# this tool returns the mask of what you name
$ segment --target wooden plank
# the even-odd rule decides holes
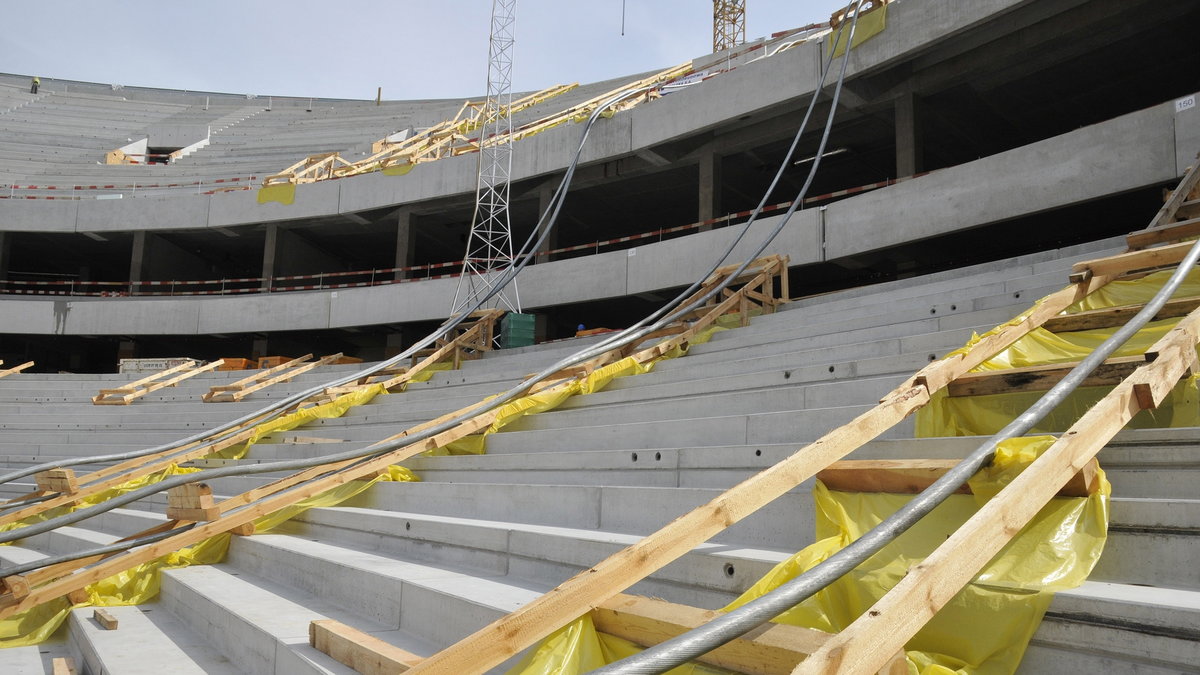
[[[1131,250],[1143,249],[1154,245],[1180,241],[1180,240],[1200,235],[1200,218],[1193,218],[1150,229],[1141,230],[1131,233],[1126,236],[1127,247]]]
[[[1093,276],[1118,275],[1134,271],[1169,266],[1179,263],[1186,255],[1193,244],[1192,242],[1183,242],[1154,248],[1130,252],[1084,262],[1076,263],[1072,268],[1073,272],[1078,273],[1090,272]]]
[[[76,476],[72,469],[57,468],[35,473],[34,478],[39,490],[67,494],[72,494],[78,491],[78,484]]]
[[[1188,169],[1179,183],[1153,218],[1149,226],[1151,228],[1167,225],[1174,221],[1180,206],[1189,200],[1196,199],[1197,195],[1192,194],[1200,183],[1200,161],[1194,161]],[[1200,160],[1199,153],[1196,160]]]
[[[92,618],[106,630],[116,630],[118,627],[118,621],[111,613],[104,609],[95,609]]]
[[[250,385],[260,382],[265,379],[270,379],[270,377],[276,373],[308,360],[314,355],[311,352],[300,357],[286,361],[280,364],[258,372],[234,382],[226,385],[216,385],[210,388],[210,392],[233,391],[241,390]]]
[[[53,675],[79,675],[74,661],[71,657],[56,657],[52,659],[52,671]]]
[[[893,397],[794,453],[790,457],[752,477],[591,568],[575,576],[539,598],[415,666],[413,672],[458,675],[469,672],[482,672],[494,667],[575,618],[686,553],[716,534],[751,514],[816,473],[820,469],[875,438],[928,401],[925,387],[915,387],[905,395]]]
[[[1177,216],[1189,219],[1200,217],[1200,200],[1195,199],[1181,204],[1176,214]]]
[[[369,634],[334,620],[318,620],[310,623],[309,632],[309,642],[313,647],[363,675],[392,675],[405,672],[412,666],[421,661],[421,657],[387,643]]]
[[[1056,316],[1046,321],[1042,327],[1049,332],[1058,333],[1097,329],[1124,325],[1143,308],[1143,304],[1133,304]],[[1184,316],[1200,305],[1200,296],[1193,296],[1168,301],[1158,313],[1152,319],[1159,320]]]
[[[1075,473],[1075,468],[1088,462],[1142,409],[1133,393],[1134,384],[1152,384],[1159,390],[1170,390],[1191,363],[1181,355],[1195,349],[1200,310],[1190,314],[1158,344],[1161,357],[1143,366],[1083,415],[1044,454],[983,507],[922,562],[914,566],[883,598],[794,670],[798,675],[870,673],[877,669],[965,586],[1038,512]]]
[[[1039,327],[1065,309],[1111,281],[1112,277],[1098,276],[1081,283],[1070,285],[1038,301],[1033,308],[1017,319],[992,331],[981,339],[967,351],[949,356],[927,365],[887,395],[884,399],[901,393],[916,385],[926,385],[931,394],[942,389],[949,383],[999,353],[1035,328]]]
[[[899,494],[916,494],[929,487],[932,483],[958,464],[958,460],[911,459],[907,460],[846,460],[835,462],[825,469],[817,473],[817,479],[822,481],[828,489],[847,492],[869,492]],[[1058,496],[1067,497],[1085,497],[1095,493],[1099,488],[1099,463],[1093,459],[1081,470],[1059,491]],[[955,492],[959,494],[973,494],[969,484],[964,484]]]
[[[700,626],[719,616],[720,612],[631,595],[618,594],[590,613],[597,631],[628,640],[642,647],[653,646]],[[831,635],[820,631],[782,624],[767,624],[697,659],[704,663],[751,675],[785,675],[827,640]]]
[[[35,365],[35,361],[29,361],[8,369],[0,370],[0,378],[6,377],[6,376],[21,372]]]
[[[1070,362],[990,371],[966,373],[947,386],[948,396],[955,397],[1038,391],[1046,391],[1063,379],[1079,362]],[[1117,384],[1131,373],[1146,360],[1143,355],[1111,358],[1096,368],[1080,386],[1108,386]]]
[[[255,392],[281,382],[289,381],[300,375],[320,366],[329,364],[339,359],[343,356],[341,352],[329,355],[312,362],[306,362],[302,359],[310,359],[311,355],[290,360],[272,369],[274,374],[247,386],[243,386],[236,390],[222,390],[212,389],[201,398],[206,402],[236,402]]]

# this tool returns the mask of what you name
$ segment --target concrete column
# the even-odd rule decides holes
[[[252,341],[251,354],[251,358],[256,359],[271,355],[267,353],[268,343],[267,337],[264,335],[255,337]]]
[[[260,275],[263,279],[261,287],[265,290],[269,290],[271,286],[271,277],[275,276],[276,259],[279,245],[279,229],[277,224],[267,224],[264,241],[262,270]]]
[[[923,170],[923,147],[921,129],[920,108],[921,104],[919,98],[910,92],[897,98],[894,105],[895,117],[896,172],[898,178],[911,176]]]
[[[131,340],[120,340],[118,344],[117,357],[118,359],[127,359],[136,357],[136,343]]]
[[[398,213],[397,222],[394,267],[405,267],[413,265],[415,258],[415,245],[416,239],[415,226],[416,216],[410,211],[402,208]],[[411,277],[411,273],[403,272],[397,272],[394,278],[398,280]]]
[[[390,358],[402,352],[403,350],[403,332],[397,332],[393,333],[388,333],[385,337],[384,358]]]
[[[722,213],[721,194],[721,157],[711,150],[706,150],[700,155],[698,175],[698,220],[702,222],[716,217]],[[700,226],[701,231],[712,230],[712,224]]]
[[[539,190],[538,195],[538,218],[540,219],[550,206],[557,185],[557,181],[552,184],[543,185]],[[549,233],[546,239],[538,250],[539,253],[559,248],[561,227],[557,226]],[[551,255],[539,256],[534,259],[534,264],[548,262],[555,258]]]
[[[136,230],[133,235],[130,264],[129,279],[132,282],[144,281],[147,257],[147,234],[145,230]],[[132,290],[140,290],[140,288],[135,288]]]
[[[12,234],[0,231],[0,280],[7,280],[9,273],[11,256],[12,240]]]

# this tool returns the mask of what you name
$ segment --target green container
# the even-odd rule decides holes
[[[535,321],[535,315],[509,312],[501,321],[500,332],[500,348],[510,348],[534,345]]]

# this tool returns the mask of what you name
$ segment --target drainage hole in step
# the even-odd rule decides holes
[[[931,307],[930,312],[931,315],[936,314],[936,308],[932,308]]]
[[[829,366],[828,368],[828,372],[832,373],[835,371],[835,367],[833,366]]]
[[[954,306],[953,303],[950,308],[952,312],[953,311],[956,311],[957,308],[955,304]]]
[[[411,522],[406,522],[405,525],[406,532],[408,530],[411,530]]]
[[[936,360],[936,355],[934,354],[929,354],[928,356],[928,360],[931,361],[931,362]]]
[[[761,456],[762,454],[762,450],[760,449],[756,449],[755,452],[755,456]]]
[[[634,463],[638,460],[638,454],[635,452],[631,454],[631,458]]]
[[[790,379],[791,373],[790,369],[786,371],[784,371],[784,379]]]
[[[655,456],[655,461],[660,461],[661,459],[661,454],[660,452],[656,452],[654,458]]]
[[[735,573],[735,569],[733,563],[725,563],[724,568],[724,572],[727,577],[733,577]]]

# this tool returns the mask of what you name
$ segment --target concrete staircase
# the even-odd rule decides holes
[[[527,602],[559,583],[866,409],[912,371],[1025,308],[1038,297],[1062,287],[1070,262],[1108,253],[1120,244],[1109,241],[797,301],[745,328],[728,331],[641,376],[616,380],[605,391],[573,399],[557,410],[528,418],[489,438],[486,456],[419,457],[405,463],[422,477],[421,483],[384,483],[338,507],[311,509],[270,534],[235,538],[224,564],[165,571],[159,601],[140,607],[112,608],[122,628],[102,631],[88,609],[75,610],[61,641],[41,649],[74,656],[91,673],[192,672],[301,673],[351,672],[307,645],[308,623],[315,619],[334,618],[417,654],[431,654]],[[1109,544],[1090,582],[1057,596],[1021,667],[1027,673],[1159,673],[1195,671],[1200,663],[1200,568],[1193,562],[1200,531],[1198,429],[1124,431],[1099,457],[1115,487]],[[93,408],[86,398],[115,376],[18,375],[0,381],[0,450],[8,464],[147,446],[235,416],[264,400],[330,377],[339,367],[324,368],[238,404],[200,404],[197,394],[231,373],[205,375],[125,407]],[[532,349],[500,351],[333,419],[269,437],[244,462],[326,454],[361,446],[501,390],[583,343],[568,341]],[[812,541],[813,511],[807,483],[637,585],[629,591],[708,608],[724,605],[784,557]],[[0,549],[7,564],[111,541],[162,521],[162,497]],[[978,438],[913,439],[910,421],[861,449],[852,458],[956,458],[972,451]],[[41,662],[36,648],[0,651],[2,672]],[[271,479],[263,476],[214,480],[216,492],[230,495]],[[6,485],[5,497],[26,488]]]

